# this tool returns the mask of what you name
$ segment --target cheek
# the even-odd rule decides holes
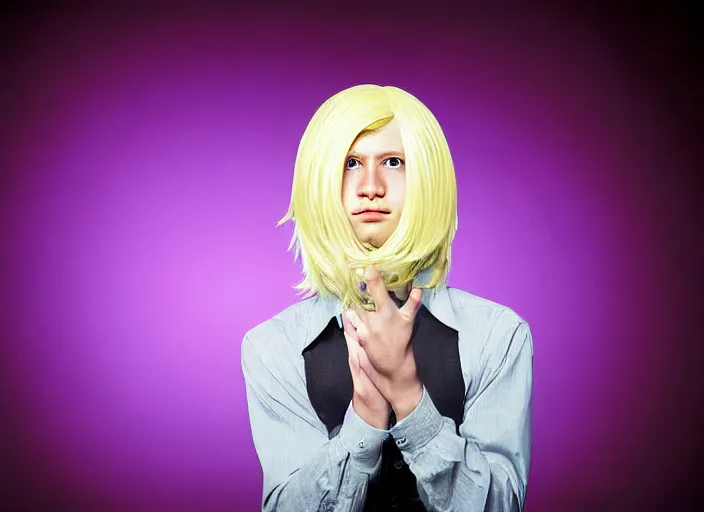
[[[398,208],[403,206],[405,199],[406,187],[405,174],[398,174],[394,175],[387,194],[389,202]]]
[[[349,213],[350,210],[353,206],[352,200],[354,199],[354,187],[351,181],[348,177],[347,173],[344,178],[343,177],[341,196],[344,209]]]

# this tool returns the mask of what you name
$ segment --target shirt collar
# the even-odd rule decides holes
[[[329,323],[334,318],[342,313],[341,301],[337,297],[317,295],[313,300],[313,310],[303,342],[301,352],[316,339]],[[457,320],[451,303],[448,286],[442,284],[430,289],[424,289],[422,295],[422,303],[438,320],[452,329],[459,330]]]

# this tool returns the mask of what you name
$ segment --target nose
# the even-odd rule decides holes
[[[357,195],[360,197],[365,197],[371,200],[377,197],[383,197],[385,194],[385,184],[381,174],[374,166],[369,168],[365,168],[363,172],[357,188]]]

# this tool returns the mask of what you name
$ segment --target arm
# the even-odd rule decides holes
[[[483,355],[487,363],[476,392],[466,400],[464,418],[457,435],[453,421],[440,415],[426,392],[415,410],[395,426],[391,431],[406,461],[416,477],[420,495],[429,511],[457,511],[472,510],[490,512],[517,512],[523,510],[530,460],[532,365],[532,338],[528,325],[517,319],[510,322],[501,322],[501,317],[491,334]]]
[[[242,343],[242,366],[245,379],[250,421],[254,443],[264,474],[263,511],[362,511],[369,480],[379,468],[382,441],[386,431],[376,429],[365,422],[349,407],[339,434],[331,440],[310,404],[303,381],[288,382],[265,364],[247,336]]]

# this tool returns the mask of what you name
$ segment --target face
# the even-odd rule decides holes
[[[360,241],[378,248],[382,246],[397,227],[402,211],[406,192],[405,161],[400,130],[396,121],[392,120],[381,129],[368,135],[364,135],[356,140],[346,157],[342,189],[342,202],[355,234]]]

